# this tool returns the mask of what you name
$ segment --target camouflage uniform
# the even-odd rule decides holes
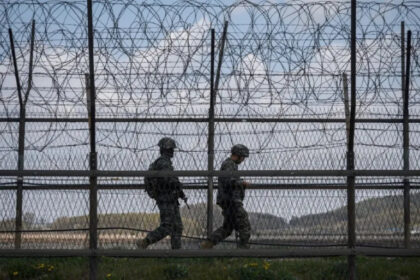
[[[183,227],[179,209],[179,205],[178,198],[185,198],[185,195],[182,189],[182,185],[177,177],[161,177],[157,179],[159,187],[156,202],[160,212],[160,226],[153,231],[149,233],[145,239],[148,245],[159,241],[168,235],[171,235],[171,249],[181,249],[181,238]],[[162,155],[152,163],[151,170],[157,170],[174,171],[171,160],[171,156],[161,150]]]
[[[217,196],[217,203],[222,209],[222,214],[224,218],[223,225],[210,235],[209,239],[214,245],[223,240],[231,234],[233,230],[237,231],[239,234],[239,248],[249,248],[248,242],[250,238],[251,227],[247,213],[243,206],[243,201],[245,194],[245,189],[242,180],[238,177],[218,177],[219,186]],[[221,171],[238,171],[238,165],[230,157],[222,163]]]

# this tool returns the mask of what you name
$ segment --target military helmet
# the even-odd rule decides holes
[[[236,144],[231,148],[231,152],[233,155],[237,155],[241,157],[249,157],[249,149],[244,145],[240,144]]]
[[[158,146],[162,149],[168,150],[171,149],[175,149],[176,147],[176,143],[174,139],[167,137],[163,137],[165,138],[160,139],[158,143]]]

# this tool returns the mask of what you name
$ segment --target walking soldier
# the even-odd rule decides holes
[[[233,177],[218,177],[218,184],[217,203],[222,209],[222,214],[224,218],[222,226],[212,233],[209,238],[201,243],[201,248],[205,249],[209,249],[229,236],[232,232],[234,230],[239,233],[239,248],[248,249],[251,229],[248,215],[243,206],[243,200],[245,196],[245,187],[249,184],[237,176]],[[238,171],[238,165],[244,161],[249,155],[249,149],[245,146],[241,144],[237,144],[232,147],[231,152],[231,156],[223,162],[220,171]]]
[[[181,238],[183,227],[179,209],[179,204],[178,199],[180,198],[187,202],[187,199],[182,189],[182,184],[177,177],[153,177],[145,176],[145,188],[148,195],[155,200],[160,212],[160,226],[146,236],[146,238],[138,240],[136,243],[138,248],[145,249],[151,244],[155,243],[169,235],[171,238],[171,249],[181,249]],[[174,170],[171,160],[174,154],[174,149],[176,148],[176,144],[174,140],[165,136],[158,143],[161,156],[157,159],[149,166],[149,170],[170,171]]]

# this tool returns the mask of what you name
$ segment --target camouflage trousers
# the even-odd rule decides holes
[[[239,233],[239,248],[248,248],[248,242],[250,238],[251,226],[249,220],[248,215],[246,211],[241,204],[237,204],[229,203],[229,204],[221,206],[224,219],[222,226],[212,233],[209,239],[213,244],[216,244],[228,237],[232,233],[233,229]]]
[[[153,231],[148,234],[146,238],[149,244],[155,243],[169,235],[170,235],[171,239],[171,249],[181,249],[181,238],[183,227],[179,209],[179,204],[176,202],[158,202],[157,205],[159,209],[160,213],[160,226]]]

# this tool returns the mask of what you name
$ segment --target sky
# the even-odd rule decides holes
[[[94,1],[94,8],[97,117],[206,117],[208,113],[210,73],[210,28],[216,31],[216,55],[219,49],[224,20],[229,20],[227,40],[216,104],[216,117],[344,118],[342,72],[349,73],[349,2],[292,1],[288,2],[265,1],[255,6],[251,1],[231,1],[232,5],[222,7],[221,2],[164,1],[144,4],[139,2]],[[0,25],[13,28],[22,84],[26,88],[29,51],[30,21],[35,10],[36,30],[34,88],[30,93],[27,109],[27,117],[86,117],[85,74],[88,70],[86,1],[74,1],[64,4],[54,1],[39,1],[43,5],[35,6],[30,2],[6,1],[1,4]],[[404,20],[414,35],[413,79],[410,100],[410,112],[413,118],[420,116],[419,95],[418,32],[420,25],[420,5],[414,1],[377,2],[360,2],[358,13],[358,85],[357,114],[358,118],[401,117],[400,62],[400,21]],[[344,169],[346,148],[345,123],[217,123],[215,142],[217,168],[227,155],[232,144],[243,143],[250,147],[251,157],[241,169]],[[182,170],[202,170],[207,168],[207,125],[203,123],[99,123],[97,127],[99,168],[109,170],[144,170],[159,153],[156,144],[162,136],[173,136],[181,148],[174,159],[175,168]],[[88,169],[89,128],[86,123],[27,123],[25,169]],[[356,129],[356,169],[402,169],[402,126],[394,124],[357,124]],[[0,30],[0,117],[17,117],[19,113],[7,28]],[[17,124],[1,122],[0,127],[0,169],[15,169],[17,165]],[[411,168],[420,168],[420,125],[412,124],[411,151]],[[3,184],[11,178],[3,178]]]

